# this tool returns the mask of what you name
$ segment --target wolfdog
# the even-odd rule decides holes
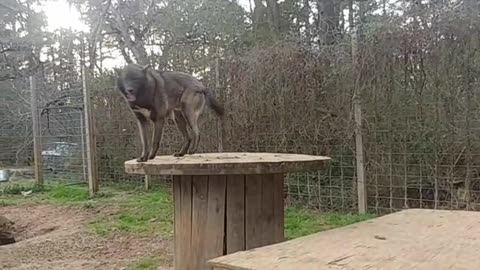
[[[154,159],[159,148],[165,122],[167,117],[171,117],[185,140],[181,150],[173,155],[177,157],[195,153],[199,144],[200,134],[197,120],[203,111],[206,103],[219,117],[224,115],[223,105],[219,104],[210,91],[196,78],[186,73],[173,71],[155,71],[148,65],[128,64],[121,73],[118,70],[117,87],[122,94],[136,118],[142,144],[142,155],[137,158],[137,162],[144,162],[150,159]],[[154,127],[150,152],[146,131],[149,122],[153,123]]]

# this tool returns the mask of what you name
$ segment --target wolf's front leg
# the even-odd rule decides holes
[[[164,118],[160,118],[156,120],[154,124],[154,130],[152,142],[152,146],[150,154],[148,158],[149,159],[154,159],[159,148],[163,133],[164,123]]]
[[[147,132],[146,134],[148,122],[146,118],[141,114],[139,113],[135,113],[135,114],[137,118],[137,123],[139,131],[141,141],[142,145],[142,154],[138,159],[137,157],[137,162],[143,162],[147,161],[148,153],[148,147]]]

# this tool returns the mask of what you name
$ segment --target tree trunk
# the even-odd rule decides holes
[[[349,27],[350,32],[354,30],[355,29],[354,20],[353,0],[349,0],[349,13],[348,17]]]
[[[278,4],[277,0],[267,0],[268,15],[269,21],[270,30],[276,35],[278,35],[280,31],[280,13]]]
[[[88,68],[92,75],[96,65],[97,59],[97,44],[104,21],[104,19],[111,5],[111,1],[109,0],[107,4],[103,10],[97,23],[94,29],[91,33],[88,46],[89,64]]]
[[[260,30],[264,28],[265,19],[264,19],[266,7],[263,4],[262,0],[255,0],[254,2],[255,4],[253,14],[254,12],[253,17],[254,29],[256,33],[260,31]]]
[[[309,0],[305,0],[303,1],[302,16],[303,22],[305,29],[305,35],[306,41],[308,46],[311,46],[311,33],[309,20],[310,12],[310,5]]]

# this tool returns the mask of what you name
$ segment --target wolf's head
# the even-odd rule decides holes
[[[143,66],[135,64],[128,64],[122,72],[118,72],[117,85],[118,90],[125,96],[126,100],[130,102],[134,102],[139,99],[146,90],[147,84],[147,73],[150,66],[148,65]]]

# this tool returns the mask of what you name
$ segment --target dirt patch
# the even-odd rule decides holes
[[[15,237],[18,242],[14,244],[0,247],[0,269],[20,269],[24,270],[31,269],[68,270],[105,269],[126,269],[139,259],[146,257],[158,257],[171,258],[171,241],[158,237],[140,237],[128,235],[117,235],[106,237],[95,235],[86,230],[86,225],[101,216],[113,214],[118,210],[110,206],[104,206],[100,208],[89,209],[73,206],[38,205],[34,206],[4,207],[0,209],[1,214],[15,222]],[[165,265],[163,269],[171,269],[169,265]]]

